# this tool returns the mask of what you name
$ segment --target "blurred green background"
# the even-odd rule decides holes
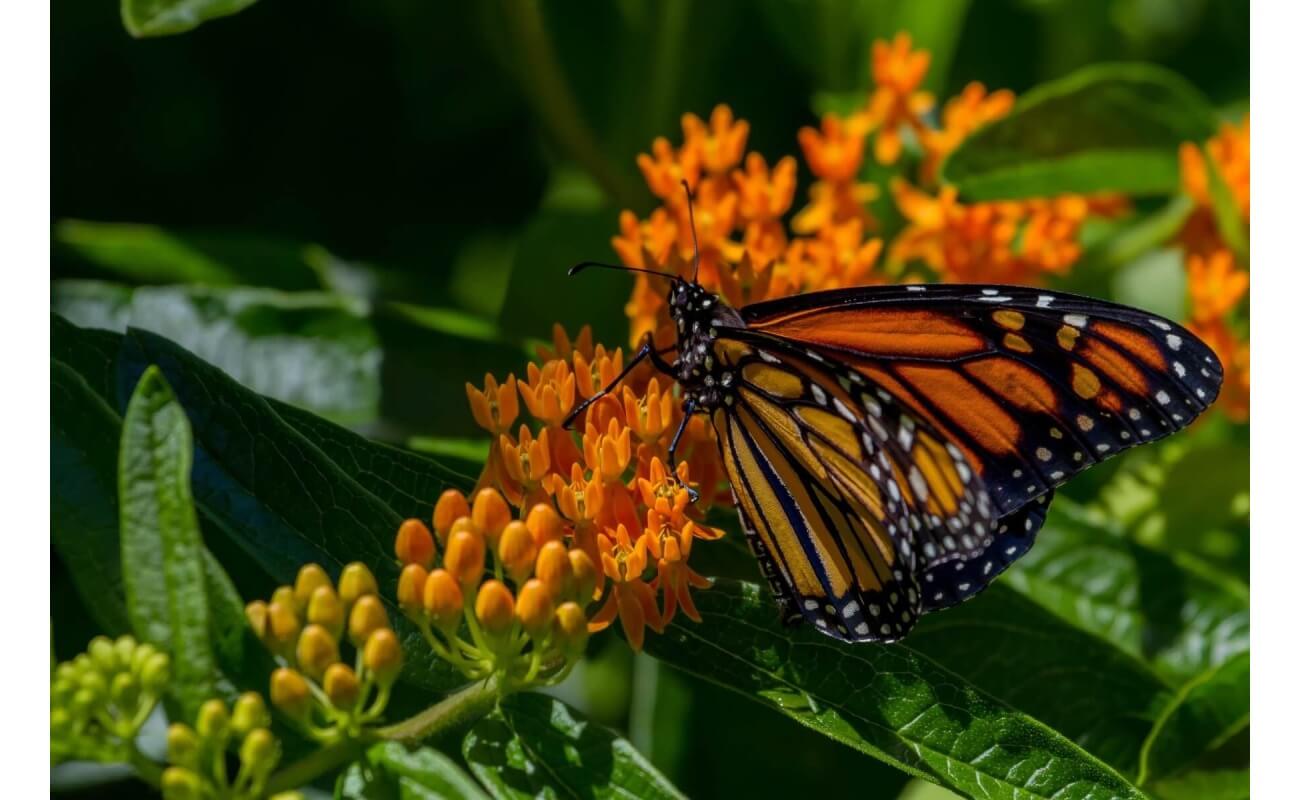
[[[1248,5],[1234,0],[915,0],[908,2],[622,0],[618,2],[458,3],[265,1],[182,36],[134,40],[123,30],[116,3],[56,3],[53,10],[52,306],[80,324],[156,329],[258,389],[394,442],[416,442],[453,461],[479,453],[462,383],[522,369],[530,340],[550,338],[550,323],[591,324],[608,344],[626,340],[624,276],[593,273],[566,284],[563,270],[578,259],[613,259],[609,241],[623,207],[644,215],[654,206],[633,162],[656,135],[679,139],[679,115],[727,103],[753,125],[750,146],[772,160],[797,151],[796,130],[815,121],[817,97],[867,89],[869,42],[906,28],[935,57],[926,85],[944,99],[972,80],[1019,92],[1090,63],[1136,59],[1166,65],[1190,80],[1222,111],[1241,110],[1248,100]],[[632,656],[619,639],[603,636],[604,648],[565,697],[626,732],[685,791],[697,797],[851,790],[860,795],[925,797],[941,789],[906,785],[905,776],[742,699]],[[1194,550],[1246,578],[1245,513],[1231,505],[1245,486],[1244,429],[1214,423],[1201,429],[1190,462],[1174,445],[1110,462],[1070,487],[1075,498],[1105,504],[1149,538],[1182,529],[1175,520],[1221,516]],[[1231,480],[1201,487],[1205,464],[1222,468],[1232,458]]]

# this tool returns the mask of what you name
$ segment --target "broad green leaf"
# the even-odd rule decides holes
[[[128,613],[136,635],[172,655],[171,691],[188,717],[196,713],[199,705],[213,694],[215,669],[210,633],[203,546],[190,490],[192,447],[187,417],[158,369],[152,367],[144,371],[124,415],[118,475],[122,565]]]
[[[334,796],[340,800],[383,800],[387,798],[457,800],[488,800],[488,795],[452,760],[438,751],[425,747],[413,751],[395,742],[377,744],[367,751],[363,761],[352,765],[338,780]]]
[[[136,38],[169,35],[188,31],[209,20],[236,13],[251,5],[257,0],[121,0],[121,15],[127,31]]]
[[[527,692],[506,697],[493,713],[476,723],[464,739],[463,754],[477,778],[499,800],[521,800],[525,798],[599,798],[634,797],[644,800],[682,797],[681,793],[623,738],[586,719],[555,698]]]
[[[766,591],[753,584],[720,579],[714,587],[695,596],[704,622],[676,621],[664,635],[648,637],[647,651],[681,669],[747,695],[836,740],[911,773],[974,796],[996,798],[1143,797],[1142,793],[1120,774],[1047,725],[999,701],[906,643],[884,646],[839,644],[806,627],[784,628]]]
[[[55,281],[53,287],[52,308],[79,326],[121,331],[131,326],[142,327],[174,340],[258,392],[340,420],[357,421],[372,419],[378,411],[381,352],[377,336],[368,321],[358,314],[354,305],[336,296],[317,292],[288,293],[252,288],[144,287],[133,289],[119,285],[86,281]]]
[[[1149,664],[1170,686],[1177,686],[1249,649],[1249,602],[1246,590],[1224,575],[1212,575],[1185,556],[1169,556],[1134,543],[1064,498],[1057,499],[1034,548],[1001,579],[1066,621],[1109,642],[1130,655]]]
[[[1180,76],[1157,66],[1138,64],[1107,64],[1087,67],[1061,79],[1046,83],[1023,95],[1010,115],[977,131],[950,155],[942,167],[942,180],[956,185],[966,200],[1007,199],[1105,191],[1139,194],[1173,193],[1179,186],[1178,146],[1183,142],[1201,142],[1214,133],[1214,113],[1200,93]]]
[[[1200,770],[1177,776],[1160,782],[1152,788],[1153,795],[1161,800],[1247,800],[1250,796],[1250,772],[1248,768],[1239,769]]]
[[[1249,652],[1243,652],[1185,684],[1171,701],[1154,726],[1143,749],[1140,781],[1145,784],[1179,772],[1188,767],[1199,757],[1221,745],[1249,724],[1250,665]]]

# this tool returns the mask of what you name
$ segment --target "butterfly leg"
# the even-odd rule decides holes
[[[691,418],[695,412],[695,403],[694,399],[687,399],[683,405],[683,419],[676,430],[668,450],[669,470],[675,475],[677,471],[677,450],[682,436]],[[699,497],[698,491],[687,485],[687,490],[689,498],[692,503],[698,501]]]
[[[634,370],[639,363],[647,357],[662,371],[672,374],[673,365],[667,363],[663,358],[663,354],[676,349],[675,345],[661,351],[655,349],[651,333],[647,333],[642,345],[630,359],[623,369],[610,383],[576,406],[565,419],[562,426],[566,429],[570,427],[575,419],[591,405],[607,395]]]

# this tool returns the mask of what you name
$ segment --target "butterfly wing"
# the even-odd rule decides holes
[[[724,367],[721,380],[727,399],[712,415],[725,465],[752,545],[781,605],[796,611],[827,633],[849,641],[893,641],[907,633],[923,610],[922,575],[943,563],[976,557],[992,544],[997,519],[988,494],[958,448],[948,446],[927,423],[908,414],[890,395],[854,370],[771,337],[725,335],[714,341],[713,354]]]
[[[890,394],[945,441],[958,446],[987,489],[999,514],[1008,515],[1082,470],[1129,447],[1155,440],[1186,426],[1215,400],[1222,380],[1222,368],[1210,348],[1170,320],[1120,305],[1071,295],[1019,287],[966,285],[860,287],[810,294],[751,305],[740,310],[747,327],[740,337],[777,339],[794,348],[843,363]]]

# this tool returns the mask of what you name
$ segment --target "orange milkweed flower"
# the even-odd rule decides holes
[[[611,239],[611,246],[624,265],[639,268],[654,268],[665,260],[677,239],[678,233],[676,222],[666,209],[660,207],[655,209],[647,220],[639,221],[633,212],[626,210],[621,213],[619,219],[620,234]]]
[[[944,159],[973,132],[979,128],[1010,113],[1014,105],[1016,95],[1008,90],[998,90],[990,93],[982,83],[976,81],[967,85],[959,95],[947,101],[943,107],[941,127],[934,129],[922,127],[918,131],[918,136],[925,154],[921,169],[922,180],[929,183],[936,179],[938,168]]]
[[[604,533],[598,535],[597,540],[602,568],[612,587],[603,605],[589,621],[588,630],[593,633],[608,627],[617,615],[620,621],[630,646],[638,652],[644,641],[644,632],[647,625],[656,632],[662,632],[663,626],[653,590],[642,578],[648,564],[647,552],[648,544],[645,535],[638,536],[634,543],[625,525],[619,524],[612,537]]]
[[[570,361],[576,353],[580,353],[589,358],[593,355],[592,333],[590,325],[583,325],[576,338],[571,340],[562,325],[555,323],[552,328],[552,337],[553,349],[540,344],[537,349],[537,355],[541,361],[546,362],[555,360]]]
[[[610,419],[605,433],[600,433],[596,427],[589,423],[583,438],[583,449],[586,466],[593,474],[593,478],[604,481],[604,509],[599,519],[600,527],[612,528],[619,524],[625,525],[636,533],[640,533],[640,521],[635,511],[634,499],[623,481],[623,475],[631,462],[633,454],[630,429],[624,426],[616,419]]]
[[[673,425],[675,402],[671,390],[661,391],[658,376],[650,380],[644,392],[638,393],[625,386],[622,393],[625,420],[630,431],[640,441],[647,444],[654,444]]]
[[[1188,324],[1189,330],[1211,347],[1223,366],[1224,378],[1216,404],[1229,419],[1243,423],[1249,416],[1250,377],[1249,364],[1249,342],[1238,339],[1222,318],[1203,323],[1193,321]]]
[[[865,138],[869,129],[866,118],[859,114],[844,120],[834,113],[828,113],[822,117],[820,131],[811,127],[803,127],[798,133],[798,139],[810,170],[820,179],[835,183],[846,183],[856,178],[862,163]]]
[[[1219,133],[1206,143],[1205,148],[1231,194],[1244,221],[1249,221],[1250,175],[1249,114],[1246,114],[1238,127],[1227,121],[1221,125]],[[1179,156],[1183,188],[1199,206],[1208,208],[1212,205],[1209,186],[1209,178],[1201,148],[1193,143],[1185,143],[1180,147]]]
[[[573,542],[588,555],[594,563],[599,561],[599,554],[596,545],[595,534],[597,523],[605,509],[605,488],[603,480],[596,474],[587,479],[580,464],[576,463],[571,466],[570,479],[566,482],[560,474],[551,474],[549,489],[554,496],[556,505],[561,514],[573,524]]]
[[[622,348],[616,348],[611,352],[607,352],[603,345],[597,345],[590,358],[577,351],[573,356],[573,371],[575,375],[578,393],[585,398],[592,396],[611,383],[623,371],[624,359]]]
[[[749,131],[749,123],[744,120],[736,120],[729,106],[721,104],[714,108],[707,125],[697,116],[691,113],[684,114],[681,122],[686,148],[694,149],[706,171],[712,174],[723,174],[739,163],[744,153]]]
[[[499,384],[491,374],[486,374],[484,380],[483,391],[466,382],[466,391],[473,416],[476,422],[495,437],[509,430],[519,413],[518,395],[516,390],[517,384],[514,374],[509,375],[504,384]]]
[[[783,283],[773,283],[777,271],[773,263],[758,264],[752,256],[752,251],[747,247],[739,262],[733,270],[724,270],[720,276],[719,291],[732,307],[740,307],[754,302],[779,296],[785,293]]]
[[[745,159],[744,168],[732,171],[732,179],[739,197],[739,212],[743,218],[753,221],[776,220],[788,211],[793,200],[796,183],[797,164],[793,157],[787,156],[779,160],[771,170],[762,155],[752,151]]]
[[[863,240],[863,227],[861,221],[853,220],[843,224],[824,227],[815,238],[799,239],[792,243],[787,253],[786,262],[794,286],[806,289],[827,289],[861,285],[879,281],[878,277],[872,274],[883,245],[880,239]]]
[[[892,42],[879,41],[873,42],[871,71],[876,87],[868,101],[867,116],[878,128],[874,143],[874,151],[877,161],[885,165],[893,164],[901,153],[902,148],[901,129],[906,125],[919,132],[923,126],[919,118],[935,105],[932,93],[919,90],[930,63],[930,53],[921,50],[913,51],[911,36],[905,32],[899,32]]]
[[[501,482],[504,493],[511,504],[518,507],[529,506],[546,501],[547,496],[541,480],[551,471],[551,450],[548,441],[548,429],[543,429],[535,440],[527,426],[521,426],[517,445],[504,433],[499,439],[502,462],[506,473],[511,480]]]
[[[548,440],[552,448],[551,463],[560,472],[579,459],[579,454],[571,436],[561,426],[574,406],[576,398],[576,378],[567,362],[553,359],[540,368],[534,363],[528,363],[528,381],[518,383],[519,391],[531,415],[553,431]]]
[[[1207,256],[1192,254],[1188,256],[1187,267],[1192,319],[1197,323],[1204,324],[1227,316],[1245,295],[1249,285],[1249,272],[1237,269],[1231,250],[1221,249]]]
[[[828,225],[860,219],[866,229],[875,229],[879,225],[866,206],[879,198],[879,188],[872,183],[816,181],[809,189],[809,204],[797,213],[791,223],[791,230],[800,234],[811,234]]]
[[[711,582],[691,569],[687,564],[696,527],[692,521],[683,521],[679,515],[673,513],[666,498],[659,498],[655,506],[648,511],[645,539],[649,553],[655,560],[657,573],[650,585],[653,591],[663,590],[664,602],[661,624],[665,626],[672,621],[678,605],[692,621],[702,622],[689,591],[691,587],[708,588]]]
[[[650,190],[661,199],[672,204],[681,204],[682,180],[693,186],[698,185],[701,171],[699,149],[686,145],[676,151],[665,137],[657,137],[652,144],[651,154],[639,154],[636,160]]]

